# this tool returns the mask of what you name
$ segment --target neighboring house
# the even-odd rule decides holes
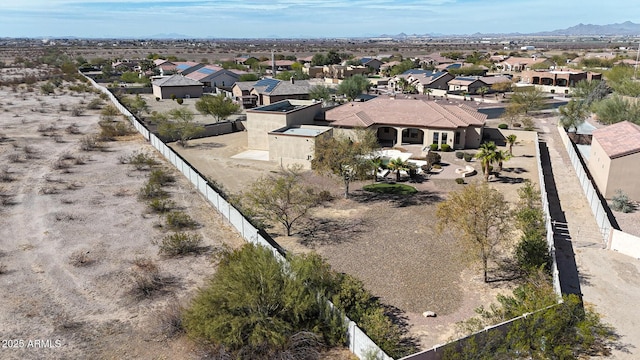
[[[332,136],[332,128],[314,125],[315,119],[322,110],[322,103],[306,100],[284,100],[273,104],[258,107],[247,111],[246,129],[248,134],[248,149],[269,151],[269,160],[285,166],[295,163],[299,164],[308,169],[315,150],[315,140],[320,136]]]
[[[334,79],[345,79],[357,74],[364,75],[370,72],[369,68],[363,66],[359,66],[337,65],[333,64],[331,65],[324,65],[323,70],[324,76]]]
[[[255,107],[257,103],[257,95],[251,95],[251,91],[257,82],[258,81],[246,81],[244,82],[235,82],[231,90],[233,98],[237,103],[242,104],[243,108],[247,109]]]
[[[530,69],[534,65],[544,64],[548,68],[555,65],[551,60],[544,58],[522,57],[511,57],[500,62],[495,66],[502,71],[513,72],[518,72]]]
[[[184,76],[191,79],[196,80],[202,83],[207,91],[211,91],[219,87],[231,89],[235,82],[239,79],[240,75],[232,71],[224,69],[222,67],[211,65],[207,65]]]
[[[374,58],[361,58],[360,61],[361,64],[376,71],[376,72],[380,70],[380,68],[383,64],[383,62],[378,59]]]
[[[410,69],[401,74],[394,77],[389,80],[389,88],[396,90],[398,90],[398,83],[402,77],[406,79],[409,84],[415,86],[418,93],[423,94],[428,93],[427,89],[431,89],[434,95],[443,95],[448,89],[448,82],[454,78],[454,76],[445,71],[434,72],[429,70],[415,69]],[[434,90],[442,90],[442,94],[435,94]]]
[[[242,55],[240,56],[235,58],[234,60],[236,64],[239,64],[247,66],[252,62],[256,62],[260,60],[255,57],[250,55]]]
[[[448,144],[454,149],[476,148],[480,145],[484,126],[487,116],[464,104],[455,105],[444,102],[407,99],[377,98],[366,102],[351,102],[329,110],[325,114],[325,121],[332,127],[347,130],[358,128],[367,128],[376,131],[379,142],[384,146],[392,146],[404,144],[417,144],[427,147],[433,144]]]
[[[610,199],[616,194],[616,190],[621,190],[633,200],[640,201],[640,166],[640,126],[628,121],[624,121],[593,131],[592,137],[591,150],[589,155],[588,166],[590,173],[600,192],[605,198]]]
[[[295,61],[287,60],[276,60],[275,62],[276,72],[281,71],[288,71],[292,69],[292,65],[296,62]],[[260,63],[260,65],[266,69],[270,72],[273,73],[273,63],[271,60],[267,60]]]
[[[158,59],[153,61],[155,68],[154,68],[159,75],[163,77],[166,76],[172,75],[176,73],[176,64],[172,62],[162,59]]]
[[[584,80],[590,81],[593,80],[602,80],[602,74],[598,73],[573,70],[569,69],[570,70],[530,70],[522,72],[521,79],[522,83],[537,85],[543,85],[563,87],[572,87],[578,82]]]
[[[449,92],[456,93],[461,93],[476,94],[478,89],[482,87],[490,88],[487,83],[486,83],[478,77],[456,77],[448,82],[448,88]]]
[[[289,81],[284,81],[270,78],[266,78],[256,82],[249,94],[255,96],[256,104],[258,106],[273,104],[282,100],[288,99],[307,100],[311,98],[309,94],[313,86],[306,80],[294,80],[293,78]]]
[[[201,82],[185,77],[180,74],[176,74],[169,77],[162,78],[154,81],[152,83],[153,92],[154,96],[163,99],[170,99],[173,95],[177,98],[198,98],[202,96],[203,92],[203,85]]]
[[[512,79],[507,76],[500,75],[496,76],[485,76],[478,78],[482,81],[490,88],[495,84],[504,83],[511,83]]]
[[[419,65],[435,66],[443,64],[449,64],[454,63],[454,60],[441,56],[438,52],[419,57]]]
[[[324,67],[322,66],[311,66],[310,63],[306,63],[303,65],[302,72],[305,74],[309,76],[309,78],[320,78],[324,77]]]

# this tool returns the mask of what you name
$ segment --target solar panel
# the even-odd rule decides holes
[[[198,72],[209,75],[214,73],[215,72],[217,71],[212,69],[206,68],[201,68]]]
[[[258,81],[255,85],[257,87],[265,86],[266,87],[265,92],[271,92],[280,82],[280,80],[270,78],[266,78]]]

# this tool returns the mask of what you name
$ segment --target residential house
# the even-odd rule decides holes
[[[510,57],[499,63],[495,66],[500,70],[508,72],[519,72],[530,69],[533,65],[546,65],[548,68],[555,65],[552,61],[546,58],[520,57]]]
[[[310,100],[309,92],[313,86],[306,80],[297,80],[293,79],[286,81],[270,78],[266,78],[253,82],[236,82],[231,89],[232,95],[236,101],[243,104],[244,108],[253,108],[257,106],[268,105],[287,99]]]
[[[204,65],[204,64],[196,62],[186,61],[188,62],[176,62],[174,63],[176,67],[176,72],[185,76],[205,66]]]
[[[276,72],[281,71],[288,71],[292,69],[292,65],[296,62],[295,61],[287,60],[276,60],[275,62]],[[268,73],[273,73],[273,63],[271,60],[267,60],[260,63],[260,65],[266,69]]]
[[[322,66],[313,66],[312,67],[310,63],[306,63],[303,65],[302,72],[305,74],[309,76],[309,78],[320,78],[324,77],[324,67]]]
[[[328,125],[335,128],[333,132],[350,131],[356,128],[366,128],[374,130],[377,134],[378,139],[382,145],[391,146],[406,144],[413,144],[422,145],[424,149],[432,144],[448,144],[454,149],[476,148],[480,145],[484,126],[487,116],[464,104],[456,105],[445,102],[408,99],[378,98],[363,102],[351,102],[326,111],[324,119]]]
[[[366,57],[360,59],[360,63],[364,66],[370,68],[376,72],[380,70],[380,67],[384,64],[381,60],[374,58],[370,58]]]
[[[215,91],[215,89],[220,88],[230,90],[241,75],[236,72],[217,66],[211,65],[207,65],[184,76],[200,82],[205,86],[205,92]]]
[[[254,108],[247,111],[246,127],[248,138],[248,148],[252,150],[261,150],[269,152],[269,160],[277,162],[284,166],[296,163],[310,169],[310,162],[315,152],[315,140],[320,136],[332,136],[332,128],[314,125],[315,119],[322,111],[322,103],[308,100],[283,100],[275,103]]]
[[[584,80],[590,81],[593,80],[602,80],[602,74],[598,73],[573,70],[574,69],[568,69],[564,70],[560,69],[561,70],[530,70],[522,72],[521,79],[522,83],[537,85],[541,85],[561,87],[573,87],[578,82]]]
[[[398,84],[401,78],[404,78],[409,84],[414,86],[419,94],[430,94],[442,96],[448,91],[448,82],[455,77],[447,72],[441,71],[437,72],[419,69],[410,69],[401,74],[397,75],[389,80],[389,88],[393,89],[396,91],[400,90]]]
[[[459,93],[476,94],[478,89],[482,87],[489,88],[488,84],[486,83],[478,77],[456,77],[448,82],[448,89],[450,93]]]
[[[438,65],[445,64],[449,64],[454,63],[454,60],[441,56],[438,52],[419,57],[419,65],[421,66],[425,65],[426,66],[432,66],[434,67]]]
[[[324,76],[329,78],[336,79],[345,79],[357,74],[364,75],[370,72],[369,68],[364,66],[360,66],[340,65],[333,64],[331,65],[324,65],[323,70]]]
[[[156,73],[163,77],[166,76],[172,75],[176,73],[176,64],[172,62],[162,59],[157,59],[153,61],[155,67],[154,68]]]
[[[260,60],[259,59],[253,56],[249,55],[242,55],[235,58],[234,61],[237,64],[248,66],[252,62],[257,62]]]
[[[180,74],[176,74],[169,77],[162,78],[154,81],[152,83],[153,92],[154,96],[163,99],[167,99],[175,97],[178,98],[198,98],[202,96],[203,92],[203,84],[200,82],[186,77]]]
[[[621,190],[633,200],[640,201],[640,187],[638,181],[640,177],[640,135],[640,126],[628,121],[624,121],[593,131],[591,147],[588,162],[588,169],[601,194],[608,199],[614,197],[617,190]]]

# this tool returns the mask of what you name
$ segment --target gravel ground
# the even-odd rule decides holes
[[[339,198],[343,190],[339,181],[307,173],[308,182],[333,193],[336,199],[324,207],[314,209],[311,221],[294,229],[294,237],[283,237],[281,226],[270,229],[278,242],[290,251],[299,252],[315,251],[323,255],[336,270],[354,275],[363,281],[366,287],[386,304],[398,310],[398,319],[406,325],[410,335],[415,337],[423,350],[445,342],[454,334],[455,323],[475,315],[474,308],[491,303],[498,293],[507,291],[513,284],[506,281],[485,285],[477,266],[460,262],[460,247],[449,233],[438,235],[435,230],[435,211],[437,202],[445,199],[449,191],[462,188],[444,173],[432,176],[427,181],[412,184],[421,192],[407,199],[370,195],[360,189],[367,182],[352,184],[352,196],[347,200]],[[246,131],[210,138],[193,140],[188,148],[173,147],[204,174],[222,183],[230,191],[239,192],[260,176],[276,170],[278,165],[269,162],[229,158],[246,149]],[[492,180],[490,185],[500,190],[508,201],[517,200],[517,189],[525,178],[537,183],[538,177],[533,143],[523,142],[514,146],[514,158],[505,163],[502,177]],[[449,163],[447,170],[466,165],[452,153],[443,153],[443,161]],[[438,318],[424,318],[420,315],[425,311],[436,311]],[[480,174],[467,179],[467,182],[483,181]],[[471,163],[481,173],[478,162]]]

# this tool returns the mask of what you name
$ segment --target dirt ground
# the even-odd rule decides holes
[[[237,247],[245,243],[176,171],[177,182],[167,188],[173,200],[201,225],[196,231],[203,236],[207,251],[203,255],[178,258],[164,258],[158,255],[158,247],[151,242],[160,239],[167,233],[157,225],[163,222],[159,216],[148,212],[145,204],[137,200],[137,193],[145,181],[148,173],[120,163],[119,159],[136,151],[147,152],[162,161],[139,134],[120,141],[108,142],[104,151],[81,151],[80,138],[97,131],[98,114],[96,110],[88,110],[81,116],[72,116],[70,111],[62,111],[61,105],[68,109],[90,102],[96,95],[76,95],[58,90],[56,96],[41,96],[37,84],[33,93],[21,86],[16,93],[9,87],[0,88],[0,134],[0,169],[3,175],[0,185],[3,203],[0,207],[0,294],[0,340],[0,359],[60,359],[83,358],[112,359],[134,358],[173,359],[199,358],[199,350],[181,336],[168,338],[160,331],[159,320],[169,305],[184,301],[215,271],[210,255],[222,246]],[[157,294],[141,298],[133,293],[132,269],[135,259],[148,258],[156,262],[165,285]],[[64,131],[72,124],[76,124],[78,135]],[[73,262],[81,256],[82,262]]]
[[[316,251],[328,260],[335,270],[351,274],[364,281],[366,287],[386,304],[397,310],[398,320],[406,324],[410,335],[414,337],[423,350],[445,342],[454,335],[455,323],[473,316],[475,307],[490,304],[498,293],[508,291],[514,284],[508,281],[484,284],[478,268],[460,261],[459,247],[450,233],[439,235],[435,232],[435,211],[437,202],[443,200],[451,190],[460,189],[461,185],[455,183],[453,170],[466,164],[452,153],[443,153],[446,170],[421,183],[412,183],[420,192],[411,198],[401,199],[372,196],[360,189],[366,182],[353,184],[351,197],[347,200],[339,198],[342,191],[341,184],[334,180],[308,173],[307,180],[320,188],[331,191],[336,198],[331,203],[313,210],[311,220],[297,227],[294,236],[284,237],[279,226],[269,230],[279,243],[289,250],[296,252]],[[239,193],[259,177],[278,170],[278,164],[265,161],[229,158],[247,149],[247,136],[246,131],[214,137],[192,140],[188,148],[172,147],[206,176],[224,185],[226,191]],[[502,176],[491,181],[491,185],[501,191],[510,202],[517,200],[517,190],[526,178],[537,184],[538,175],[533,142],[520,142],[514,148],[514,157],[505,163]],[[425,311],[434,311],[439,315],[435,318],[424,318],[421,314]],[[475,175],[466,182],[483,181],[481,175]],[[471,162],[473,166],[481,173],[478,162]]]

